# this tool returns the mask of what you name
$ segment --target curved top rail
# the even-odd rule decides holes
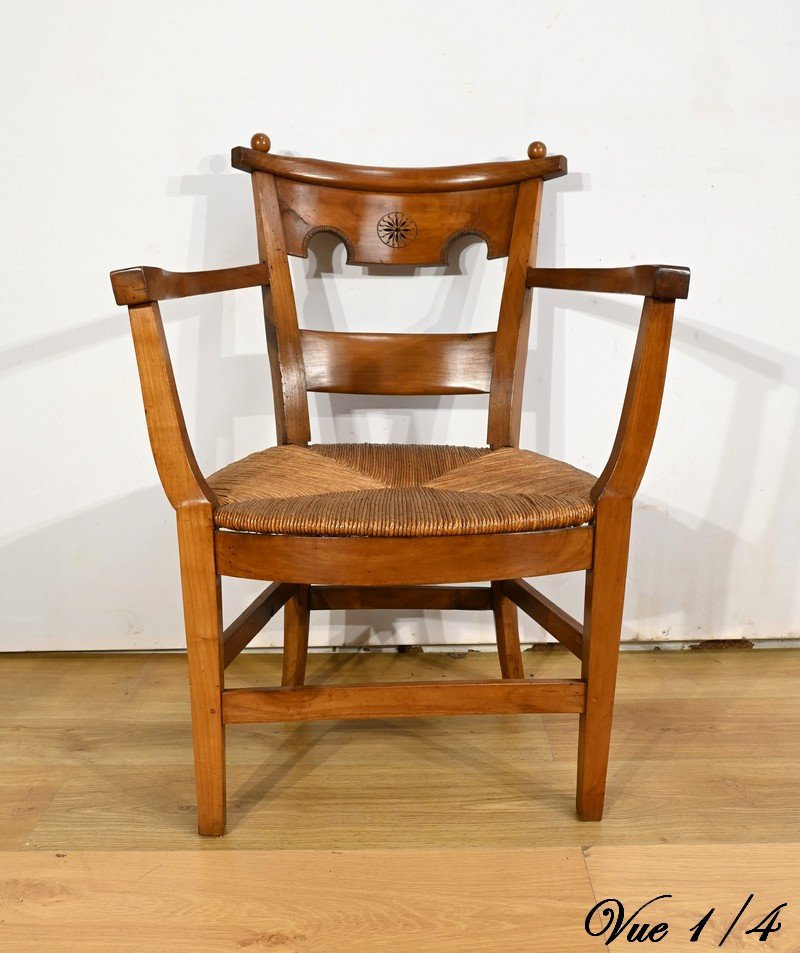
[[[361,166],[308,158],[276,155],[240,146],[232,149],[231,162],[233,167],[250,173],[261,171],[313,185],[361,191],[392,193],[415,193],[464,191],[504,186],[535,178],[550,179],[567,173],[567,159],[562,156],[538,157],[534,159],[502,161],[455,166],[423,168],[396,168]]]

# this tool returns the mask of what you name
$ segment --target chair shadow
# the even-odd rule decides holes
[[[33,643],[40,650],[55,641],[55,648],[112,649],[149,649],[172,648],[184,645],[174,516],[160,486],[152,486],[77,512],[59,520],[47,521],[29,532],[0,544],[0,573],[4,579],[19,578],[20,567],[28,567],[38,581],[38,589],[44,594],[33,612],[29,587],[21,585],[5,587],[2,614],[10,629],[4,641],[4,651],[29,651]],[[83,595],[89,579],[92,587],[92,610],[87,614]],[[94,556],[89,566],[83,556],[86,552]]]
[[[785,530],[785,513],[800,509],[800,495],[794,475],[800,467],[800,449],[795,441],[782,465],[769,516],[754,539],[728,529],[731,514],[745,514],[759,489],[755,478],[760,455],[751,453],[743,469],[741,446],[759,447],[767,421],[771,394],[779,387],[800,380],[800,358],[729,332],[711,331],[685,313],[691,307],[683,302],[673,332],[673,352],[686,355],[733,382],[735,398],[728,414],[723,452],[713,472],[709,471],[706,494],[710,504],[703,518],[641,492],[638,496],[634,514],[629,579],[636,584],[629,588],[626,618],[666,620],[658,633],[661,638],[680,641],[707,637],[708,632],[725,632],[730,625],[729,600],[732,573],[737,562],[758,564],[765,540],[782,545],[780,556],[771,562],[769,583],[771,598],[783,606],[795,606],[800,552]],[[554,300],[550,321],[565,320],[564,312],[578,312],[611,325],[630,329],[631,353],[641,306],[578,293],[545,294]],[[759,637],[756,615],[740,622],[744,637]],[[800,431],[800,396],[797,392],[791,432]],[[625,623],[622,637],[630,642],[640,639],[641,632]],[[670,605],[663,605],[664,580],[669,580]],[[581,596],[575,586],[570,596],[577,612]],[[694,624],[692,615],[702,615],[704,626]],[[668,380],[665,404],[671,399]]]
[[[471,743],[464,733],[444,727],[441,720],[421,718],[412,727],[397,719],[381,719],[364,722],[340,722],[321,728],[319,723],[274,727],[287,733],[264,761],[231,796],[232,813],[227,826],[231,832],[236,829],[258,808],[263,808],[270,794],[289,777],[295,783],[323,766],[319,750],[324,749],[326,760],[335,756],[359,737],[372,733],[384,739],[388,733],[400,745],[407,745],[415,760],[440,761],[445,764],[458,763],[461,770],[466,770],[495,787],[500,783],[519,798],[548,798],[548,809],[571,819],[574,815],[572,791],[562,789],[559,779],[550,778],[547,772],[537,771],[538,764],[533,760],[527,765],[501,757]],[[399,749],[396,770],[399,784],[407,767]],[[529,719],[542,719],[538,714],[523,718],[514,715],[519,730],[525,730]],[[318,745],[321,738],[331,736],[342,739],[338,745]],[[452,823],[459,826],[459,819],[453,816]]]

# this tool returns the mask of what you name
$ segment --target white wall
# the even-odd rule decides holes
[[[249,177],[229,169],[228,150],[263,129],[276,150],[379,165],[442,164],[522,156],[535,137],[569,158],[571,174],[546,186],[540,263],[581,266],[663,262],[692,266],[691,298],[679,306],[662,423],[637,507],[625,635],[638,639],[774,638],[798,635],[799,468],[798,151],[797,5],[787,2],[482,2],[432,3],[141,2],[28,2],[5,5],[2,42],[3,284],[0,366],[2,445],[1,642],[6,650],[169,647],[182,644],[174,521],[151,462],[125,312],[114,306],[107,275],[112,268],[151,263],[178,270],[228,266],[257,260]],[[610,449],[634,338],[637,300],[553,293],[539,297],[523,426],[525,445],[598,471]],[[207,471],[274,440],[258,291],[253,290],[164,306],[191,435]],[[296,268],[306,323],[316,327],[461,330],[493,327],[501,271],[474,246],[463,249],[460,274],[384,279],[341,264],[341,250],[321,239],[313,257]],[[483,398],[401,401],[323,397],[315,402],[320,438],[481,442],[485,424]],[[486,642],[489,618],[404,620],[340,613],[314,630],[314,640]],[[567,577],[542,584],[578,612],[581,580]],[[248,582],[227,585],[233,613],[254,589]]]

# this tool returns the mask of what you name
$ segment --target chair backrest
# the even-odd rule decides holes
[[[366,167],[269,154],[269,138],[258,133],[249,148],[237,147],[232,152],[232,166],[252,173],[260,254],[269,271],[270,285],[265,291],[265,312],[279,443],[307,444],[311,438],[306,391],[370,394],[489,394],[488,443],[493,447],[518,445],[523,378],[530,318],[530,289],[526,289],[526,273],[535,263],[542,181],[566,174],[566,159],[547,155],[542,143],[531,143],[528,159],[439,168],[397,169]],[[488,258],[508,257],[497,331],[478,334],[361,334],[300,330],[287,256],[307,257],[309,240],[320,230],[336,234],[345,245],[350,263],[390,265],[433,265],[445,262],[452,240],[471,233],[485,240]]]

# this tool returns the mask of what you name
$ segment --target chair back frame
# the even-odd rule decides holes
[[[381,170],[301,158],[269,155],[267,141],[259,149],[233,149],[233,166],[251,172],[260,255],[269,272],[269,286],[263,294],[278,442],[305,445],[311,441],[307,391],[389,395],[489,393],[487,442],[492,448],[518,446],[532,294],[526,283],[527,272],[535,263],[543,180],[567,173],[563,156],[438,169]],[[307,257],[310,239],[320,231],[335,234],[346,246],[348,262],[365,265],[426,266],[444,263],[454,239],[472,234],[485,241],[488,258],[508,257],[496,332],[423,336],[403,334],[316,332],[300,329],[287,256]]]

